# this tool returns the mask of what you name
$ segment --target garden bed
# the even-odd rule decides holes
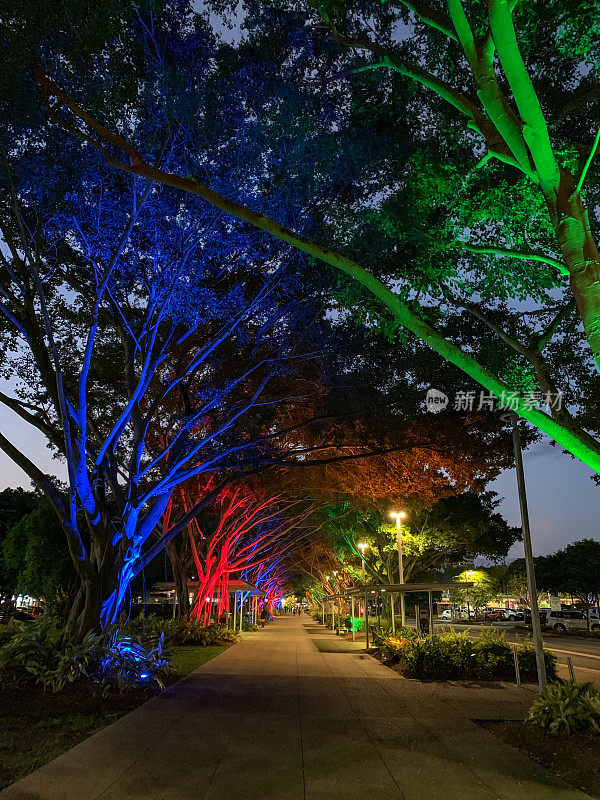
[[[121,691],[112,691],[105,696],[93,687],[70,683],[59,693],[44,692],[39,685],[4,688],[0,693],[0,790],[60,755],[102,728],[128,713],[160,692],[158,688],[140,688],[130,687]],[[172,648],[171,664],[174,670],[167,680],[169,684],[176,682],[225,650],[227,646],[183,646]]]
[[[383,637],[377,643],[376,657],[386,665],[406,677],[438,681],[451,680],[466,681],[515,681],[515,651],[519,659],[521,679],[525,682],[536,679],[537,672],[534,649],[531,642],[521,642],[515,645],[506,641],[504,633],[497,631],[482,631],[477,639],[470,638],[467,632],[450,631],[442,634],[425,635],[414,630],[405,628],[398,631],[397,635]],[[552,653],[545,651],[546,670],[549,682],[556,678],[556,658]]]
[[[507,744],[515,748],[545,767],[572,785],[590,794],[595,798],[600,798],[600,763],[598,756],[600,745],[600,736],[588,733],[579,733],[568,736],[553,735],[540,726],[518,721],[500,721],[478,720],[478,724],[495,735]]]

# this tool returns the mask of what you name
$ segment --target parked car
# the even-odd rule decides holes
[[[525,618],[525,613],[516,609],[506,609],[505,612],[507,621],[523,621]]]
[[[540,612],[541,619],[546,626],[556,630],[587,629],[587,621],[586,614],[581,611],[564,610],[558,611],[548,609]],[[592,627],[595,624],[600,627],[599,623],[592,623]]]
[[[440,616],[440,620],[445,621],[459,620],[463,620],[467,618],[467,609],[461,609],[457,608],[453,610],[449,608],[445,608],[442,612]],[[474,619],[476,615],[474,610],[470,608],[469,617],[470,619]]]
[[[589,613],[590,619],[590,626],[593,631],[600,631],[600,613],[597,608],[593,608],[595,609],[590,609]]]
[[[484,613],[484,619],[488,621],[508,621],[512,622],[524,619],[524,614],[518,610],[514,609],[497,608],[495,609],[487,609]]]
[[[489,608],[484,610],[484,620],[489,621],[500,621],[505,619],[505,609],[497,608]]]

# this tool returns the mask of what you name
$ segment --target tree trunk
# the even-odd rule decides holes
[[[81,642],[89,631],[97,632],[101,631],[100,614],[103,597],[104,582],[99,574],[92,570],[86,570],[85,574],[79,573],[80,585],[68,618],[63,635],[63,640],[71,642]]]
[[[79,642],[91,631],[98,632],[102,631],[101,612],[103,602],[113,594],[117,585],[118,572],[115,548],[111,546],[105,554],[105,544],[99,531],[90,532],[90,538],[95,539],[90,546],[91,554],[82,559],[77,558],[71,551],[72,560],[79,580],[79,586],[63,634],[64,641]]]
[[[588,214],[583,204],[580,193],[576,191],[572,176],[562,171],[556,204],[549,202],[549,209],[565,264],[570,274],[570,284],[596,364],[600,371],[600,256],[589,225]]]
[[[180,618],[187,618],[190,612],[189,590],[188,587],[187,566],[182,559],[174,542],[172,541],[167,544],[166,548],[172,567],[174,578],[175,590],[177,606],[177,616]]]

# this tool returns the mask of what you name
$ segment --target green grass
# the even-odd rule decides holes
[[[226,646],[210,645],[208,646],[176,646],[172,647],[172,652],[171,665],[176,672],[183,677],[189,674],[228,648]]]

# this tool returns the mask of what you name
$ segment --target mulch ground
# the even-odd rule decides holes
[[[131,710],[152,697],[161,690],[153,688],[141,689],[133,688],[118,692],[110,692],[105,696],[99,691],[95,691],[93,687],[87,687],[79,685],[68,685],[58,693],[44,692],[41,686],[29,685],[16,688],[12,686],[0,691],[0,718],[32,712],[39,714],[49,711],[53,713],[77,712],[88,713],[106,712],[110,714],[121,713],[123,709]]]
[[[517,749],[562,778],[568,783],[586,792],[595,798],[600,798],[600,736],[592,734],[574,734],[570,736],[555,736],[539,726],[517,721],[497,721],[477,720],[479,724],[511,746]]]

